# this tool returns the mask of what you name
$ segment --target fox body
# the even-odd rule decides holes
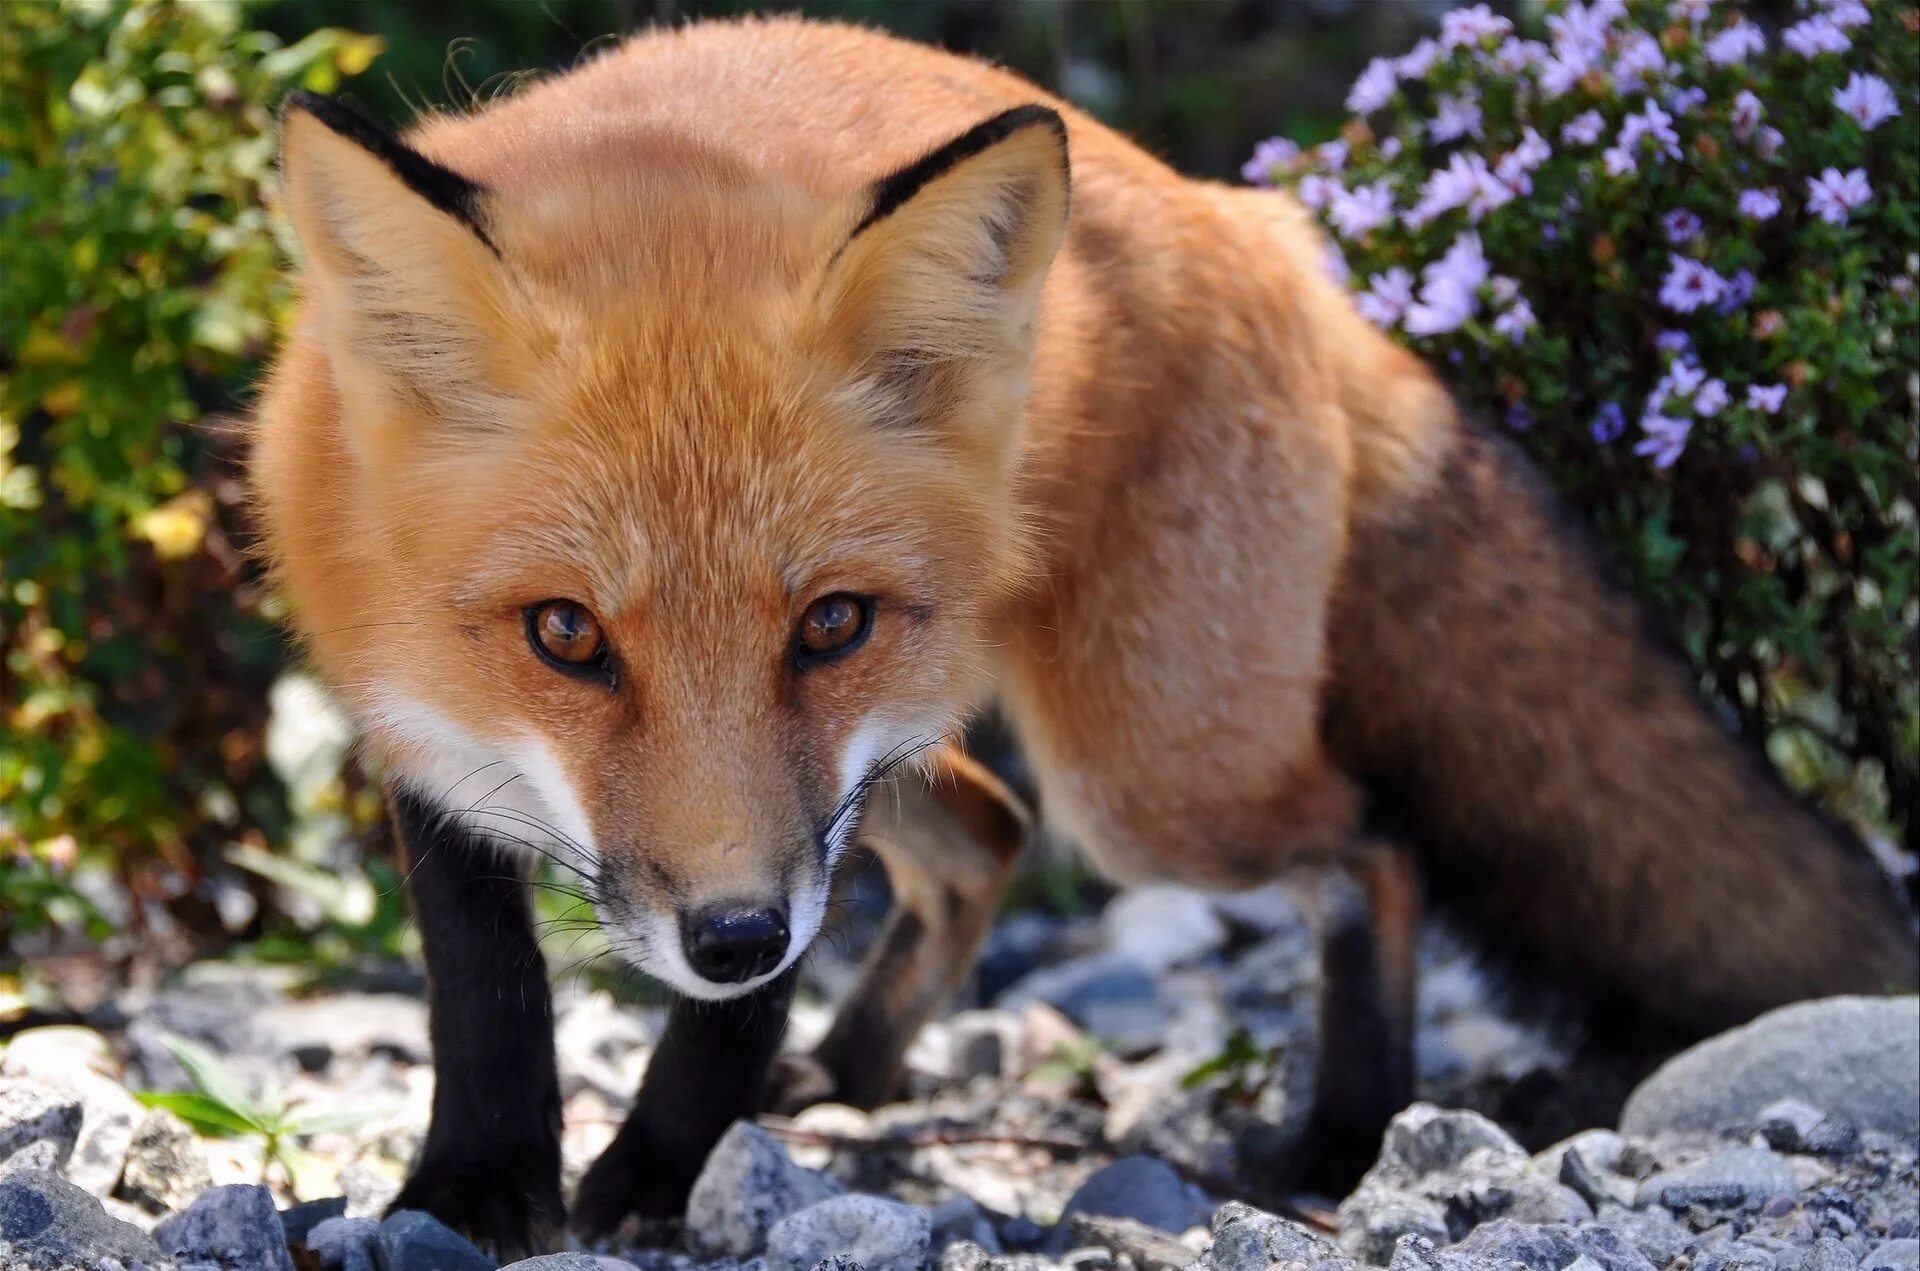
[[[963,973],[1025,824],[1007,792],[943,738],[989,704],[1008,718],[1036,776],[1043,816],[1114,877],[1247,886],[1303,864],[1346,866],[1366,884],[1367,922],[1329,932],[1329,1039],[1317,1115],[1332,1137],[1362,1144],[1406,1094],[1414,872],[1479,915],[1493,942],[1580,991],[1621,1027],[1698,1034],[1798,996],[1912,981],[1912,932],[1856,847],[1796,804],[1704,713],[1684,673],[1597,576],[1527,469],[1463,419],[1429,370],[1365,323],[1319,267],[1325,245],[1289,199],[1187,180],[1096,122],[991,66],[848,27],[785,20],[703,24],[650,35],[474,114],[429,118],[399,142],[333,102],[299,98],[286,112],[284,173],[304,262],[301,314],[262,398],[253,473],[266,544],[305,641],[391,773],[433,980],[438,1082],[434,1129],[405,1196],[506,1247],[534,1245],[559,1217],[551,1038],[519,867],[547,855],[580,871],[618,950],[706,1009],[676,1011],[632,1120],[583,1186],[575,1217],[599,1227],[634,1209],[672,1208],[726,1121],[756,1109],[795,962],[821,925],[833,865],[859,822],[893,871],[902,911],[820,1055],[819,1095],[882,1099],[899,1046]],[[871,789],[901,765],[924,773],[861,813]]]

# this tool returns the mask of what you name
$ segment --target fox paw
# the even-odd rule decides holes
[[[566,1215],[559,1185],[557,1161],[535,1163],[530,1157],[506,1154],[481,1162],[443,1163],[423,1162],[409,1178],[388,1211],[418,1210],[426,1212],[501,1261],[508,1263],[555,1251],[562,1245]]]
[[[646,1225],[682,1218],[701,1161],[674,1163],[671,1153],[656,1153],[638,1145],[626,1146],[618,1139],[588,1168],[576,1192],[572,1212],[572,1229],[584,1239],[599,1239],[615,1234],[629,1218],[636,1218]]]

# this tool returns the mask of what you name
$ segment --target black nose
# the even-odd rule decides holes
[[[788,949],[789,933],[785,915],[778,910],[737,907],[718,907],[702,912],[683,923],[683,945],[690,964],[696,973],[715,983],[739,983],[763,975],[779,964]]]

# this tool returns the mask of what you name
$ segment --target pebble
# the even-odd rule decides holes
[[[1794,1198],[1798,1193],[1793,1170],[1788,1161],[1768,1149],[1742,1148],[1717,1153],[1687,1165],[1657,1173],[1640,1184],[1637,1200],[1639,1205],[1658,1204],[1676,1212],[1699,1206],[1714,1209],[1758,1208],[1776,1197]]]
[[[403,1210],[390,1215],[381,1222],[375,1240],[375,1258],[379,1271],[496,1271],[498,1264],[461,1236],[429,1215],[418,1211]]]
[[[193,1199],[214,1185],[209,1168],[194,1133],[179,1117],[164,1109],[149,1109],[132,1133],[115,1196],[150,1214],[159,1215],[186,1207]]]
[[[925,1209],[874,1196],[857,1194],[832,1197],[789,1214],[774,1224],[767,1236],[767,1265],[770,1271],[806,1271],[824,1259],[842,1256],[866,1271],[922,1271],[931,1249],[931,1219]]]
[[[303,1245],[318,1259],[324,1271],[376,1271],[375,1253],[381,1225],[378,1220],[368,1217],[342,1217],[322,1219],[307,1234]]]
[[[686,1213],[687,1242],[700,1256],[746,1258],[763,1252],[773,1226],[789,1215],[841,1193],[844,1189],[831,1178],[795,1164],[783,1146],[767,1132],[749,1121],[736,1122],[716,1145],[692,1189]]]
[[[1069,1219],[1079,1214],[1128,1219],[1175,1234],[1205,1220],[1208,1210],[1204,1196],[1179,1176],[1166,1162],[1147,1155],[1124,1156],[1092,1174],[1073,1194],[1064,1209],[1050,1247],[1063,1252],[1072,1237]]]
[[[152,1235],[165,1253],[182,1262],[217,1267],[224,1271],[295,1271],[280,1217],[269,1190],[259,1185],[229,1185],[211,1189],[197,1198],[188,1208],[157,1224]]]
[[[47,1082],[26,1078],[0,1078],[0,1170],[16,1155],[37,1147],[28,1165],[42,1169],[64,1169],[77,1143],[84,1114],[80,1098]]]

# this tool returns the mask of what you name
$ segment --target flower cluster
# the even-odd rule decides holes
[[[1338,139],[1310,148],[1266,142],[1244,169],[1249,180],[1291,190],[1320,217],[1342,252],[1360,312],[1443,368],[1464,400],[1507,424],[1624,551],[1644,591],[1676,611],[1709,678],[1758,732],[1798,692],[1828,695],[1813,712],[1844,721],[1833,746],[1873,761],[1880,808],[1916,794],[1920,722],[1909,633],[1919,619],[1915,506],[1920,503],[1920,285],[1920,9],[1858,0],[1796,0],[1782,18],[1708,0],[1550,0],[1536,27],[1519,26],[1480,3],[1453,10],[1404,56],[1374,58],[1353,83]],[[1870,584],[1847,581],[1870,565]]]

